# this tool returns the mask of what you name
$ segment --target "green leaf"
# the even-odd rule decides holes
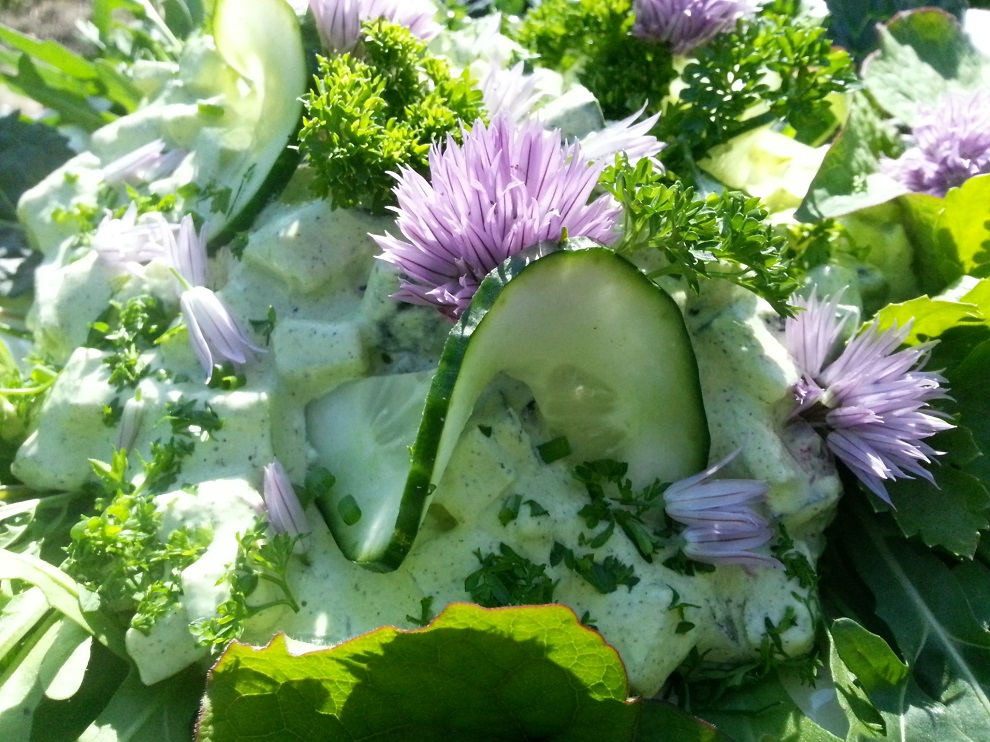
[[[986,632],[987,611],[986,600],[977,596],[990,593],[990,570],[978,561],[956,566],[944,563],[928,550],[899,536],[885,517],[871,514],[861,503],[846,502],[829,537],[845,558],[843,583],[860,580],[872,594],[876,613],[883,623],[876,626],[910,669],[910,675],[896,693],[872,696],[889,730],[896,730],[898,738],[928,742],[984,739],[990,724],[990,633]],[[844,583],[842,594],[851,594]]]
[[[943,210],[937,224],[937,239],[944,244],[943,252],[954,255],[962,273],[986,276],[990,267],[990,188],[990,174],[969,178],[961,187],[950,189],[945,197]]]
[[[881,116],[868,97],[859,92],[849,95],[849,114],[844,127],[828,151],[796,215],[801,220],[808,221],[839,216],[884,203],[906,193],[906,189],[894,180],[876,172],[881,155],[893,153],[898,145],[895,130]]]
[[[188,739],[203,687],[201,668],[193,667],[148,687],[141,681],[136,670],[132,670],[118,687],[112,697],[99,708],[98,715],[79,737],[79,742],[182,742]]]
[[[0,219],[14,221],[16,204],[24,191],[36,184],[73,155],[67,140],[52,127],[21,120],[18,114],[14,112],[0,119]]]
[[[581,625],[572,611],[560,605],[489,610],[468,604],[452,604],[426,629],[406,632],[388,626],[330,649],[293,657],[280,634],[264,649],[233,643],[212,670],[198,727],[199,742],[237,740],[380,738],[422,741],[460,739],[511,740],[525,739],[624,740],[651,738],[634,736],[638,723],[644,735],[664,717],[675,720],[688,732],[683,739],[723,739],[709,728],[669,708],[644,710],[645,704],[628,702],[628,683],[619,657],[598,634]]]
[[[96,614],[85,613],[79,603],[80,588],[70,577],[60,570],[44,561],[33,556],[0,549],[0,579],[16,579],[24,581],[39,588],[50,605],[67,618],[93,635],[121,656],[125,654],[122,635],[107,619]]]
[[[946,12],[933,9],[920,9],[897,15],[887,26],[879,29],[880,49],[865,61],[861,72],[864,85],[882,107],[905,123],[913,122],[919,108],[930,106],[950,89],[975,88],[983,85],[983,72],[988,63],[974,47],[956,19]]]
[[[872,699],[880,705],[878,699],[888,698],[901,686],[908,676],[909,669],[896,655],[883,638],[865,629],[852,619],[840,618],[833,622],[830,628],[830,635],[838,655]]]
[[[708,707],[692,709],[698,716],[714,725],[737,742],[838,742],[838,738],[808,717],[795,702],[785,687],[778,673],[772,673],[757,683],[730,690],[719,697],[717,702]]]
[[[990,380],[986,372],[990,359],[990,280],[983,279],[957,299],[920,297],[901,304],[889,305],[876,314],[881,328],[912,323],[911,333],[905,341],[910,345],[933,339],[939,340],[926,367],[940,370],[947,379],[952,402],[943,405],[956,415],[957,428],[935,436],[929,442],[934,449],[945,453],[931,469],[938,486],[921,479],[902,479],[891,483],[888,490],[895,507],[892,514],[906,536],[919,536],[929,546],[942,548],[957,556],[973,558],[983,532],[990,527],[990,493],[985,486],[987,459],[990,452]]]

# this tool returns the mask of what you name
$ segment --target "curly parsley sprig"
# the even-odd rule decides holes
[[[644,41],[630,34],[634,21],[629,0],[547,0],[529,11],[521,24],[510,32],[523,46],[540,56],[540,64],[563,73],[576,76],[592,93],[598,101],[606,118],[617,119],[626,117],[646,104],[650,112],[657,111],[668,92],[669,85],[676,75],[670,53],[664,46]]]
[[[405,28],[380,19],[362,24],[362,42],[358,52],[320,59],[314,89],[304,97],[305,114],[298,143],[319,177],[313,185],[318,194],[329,198],[334,207],[362,207],[378,213],[394,203],[392,174],[405,166],[425,173],[430,145],[450,135],[459,141],[462,127],[482,116],[481,94],[467,72],[454,77],[445,61],[428,53],[426,45]]]
[[[680,180],[671,181],[655,170],[650,160],[642,159],[634,167],[623,157],[618,157],[615,165],[604,172],[600,182],[624,207],[624,225],[622,238],[616,248],[621,254],[653,249],[662,255],[663,265],[651,273],[652,277],[675,276],[684,279],[693,290],[699,291],[701,278],[718,278],[730,281],[762,296],[780,315],[789,316],[791,311],[787,301],[798,285],[789,265],[783,257],[787,241],[767,223],[768,212],[761,207],[759,199],[738,191],[729,191],[703,196]]]

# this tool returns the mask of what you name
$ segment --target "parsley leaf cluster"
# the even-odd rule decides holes
[[[664,264],[651,273],[652,277],[671,276],[682,278],[693,290],[699,291],[701,278],[719,278],[733,282],[761,296],[781,315],[791,314],[787,301],[799,284],[785,258],[786,239],[776,233],[767,220],[768,212],[761,207],[759,199],[738,191],[728,190],[703,196],[682,181],[668,179],[643,158],[634,167],[622,156],[603,174],[602,184],[624,207],[624,232],[616,251],[630,253],[642,250],[658,251]]]
[[[175,604],[182,591],[180,580],[181,571],[198,559],[213,538],[208,529],[178,528],[164,537],[160,533],[162,514],[157,509],[151,492],[143,486],[136,486],[129,481],[127,451],[115,451],[110,463],[93,461],[93,469],[99,478],[105,494],[95,500],[95,514],[84,517],[71,528],[67,559],[63,566],[64,571],[98,596],[102,607],[108,612],[125,617],[131,627],[147,634],[156,620]]]
[[[300,147],[318,176],[313,186],[319,195],[329,198],[334,207],[361,207],[379,213],[394,202],[392,174],[405,166],[424,173],[427,169],[429,147],[449,135],[459,142],[462,128],[482,116],[481,94],[466,71],[455,78],[446,61],[430,54],[424,44],[406,28],[380,19],[363,23],[361,45],[356,52],[320,59],[314,88],[304,98],[305,113],[299,137]]]
[[[244,621],[254,615],[270,608],[283,605],[298,613],[300,607],[289,585],[287,571],[297,543],[302,536],[291,537],[281,533],[269,533],[267,523],[262,520],[238,538],[237,555],[223,578],[230,586],[230,597],[218,606],[216,616],[194,622],[191,627],[199,642],[215,649],[223,648],[230,640],[239,638],[244,630]],[[275,587],[276,594],[265,602],[248,602],[263,582]]]
[[[135,386],[148,371],[148,364],[142,357],[142,353],[153,348],[161,336],[165,334],[177,314],[174,308],[170,309],[158,298],[150,294],[143,294],[124,301],[112,300],[96,322],[92,323],[87,345],[110,353],[103,361],[110,369],[109,383],[118,390]]]
[[[147,633],[157,619],[172,607],[181,593],[180,572],[200,557],[213,538],[209,529],[181,527],[167,534],[161,533],[163,518],[153,497],[168,490],[178,477],[182,461],[194,451],[195,440],[205,440],[222,426],[222,420],[208,404],[178,400],[167,404],[164,421],[169,423],[172,435],[167,441],[158,440],[152,443],[150,460],[144,461],[142,472],[131,472],[127,450],[115,450],[109,462],[90,460],[98,482],[93,515],[85,515],[71,529],[64,571],[98,596],[102,605],[111,613],[125,617],[131,627]]]
[[[646,105],[650,111],[657,111],[675,75],[671,54],[664,46],[643,41],[630,34],[634,20],[630,0],[548,0],[529,12],[521,24],[510,32],[519,43],[540,56],[540,64],[576,78],[597,98],[606,118],[615,119],[622,118]]]
[[[798,0],[777,0],[766,5],[758,16],[750,22],[739,23],[734,31],[720,35],[696,51],[696,57],[686,65],[681,77],[684,87],[666,108],[654,133],[669,144],[663,155],[664,164],[684,176],[694,171],[694,164],[713,148],[743,133],[774,122],[785,122],[792,127],[800,141],[813,142],[834,127],[835,119],[830,110],[828,96],[849,90],[855,78],[851,60],[844,50],[834,48],[823,27],[817,23],[798,16]]]

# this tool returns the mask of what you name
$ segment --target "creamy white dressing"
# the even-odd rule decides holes
[[[210,526],[214,545],[183,574],[183,599],[147,636],[130,631],[127,644],[146,683],[169,676],[205,656],[188,631],[189,621],[210,617],[227,593],[215,584],[236,551],[235,533],[246,531],[256,518],[262,467],[278,455],[293,481],[302,481],[321,444],[307,432],[306,409],[342,384],[366,376],[420,371],[434,367],[449,324],[428,308],[398,306],[389,296],[398,279],[374,256],[378,250],[368,234],[395,228],[388,220],[299,198],[274,203],[259,215],[240,261],[222,253],[211,266],[215,289],[245,326],[274,309],[278,320],[265,350],[246,370],[247,386],[230,392],[208,389],[183,331],[148,354],[150,366],[174,373],[169,381],[150,374],[137,387],[143,409],[131,449],[148,459],[152,442],[168,435],[162,419],[169,401],[194,399],[211,404],[224,423],[184,464],[178,484],[197,485],[196,493],[176,492],[157,498],[169,529],[182,524]],[[409,628],[423,597],[433,596],[435,612],[452,602],[469,600],[463,580],[479,566],[474,552],[489,553],[504,542],[536,564],[547,564],[554,540],[583,552],[577,541],[587,529],[577,514],[589,497],[571,473],[572,460],[545,465],[533,448],[550,437],[535,414],[524,414],[525,389],[498,379],[481,399],[449,463],[412,552],[399,570],[385,575],[367,571],[344,559],[314,507],[307,514],[312,530],[307,561],[294,560],[288,578],[301,610],[271,609],[250,620],[245,638],[265,643],[276,630],[319,645],[336,643],[386,624]],[[199,59],[165,97],[165,103],[120,126],[118,143],[106,130],[94,144],[100,156],[81,155],[31,191],[21,204],[21,217],[43,254],[32,321],[39,347],[66,366],[42,409],[39,426],[18,453],[13,470],[27,485],[41,490],[78,488],[91,477],[89,458],[109,460],[120,430],[102,424],[102,410],[115,396],[99,351],[77,348],[109,299],[152,289],[174,304],[162,265],[134,274],[112,272],[84,247],[72,247],[73,232],[52,221],[52,208],[94,198],[100,164],[164,133],[195,151],[172,180],[193,180],[218,163],[229,142],[188,106],[203,95],[202,80],[217,67],[209,45],[189,51]],[[820,551],[820,534],[839,496],[839,482],[818,437],[808,429],[788,425],[788,391],[798,374],[781,344],[771,309],[749,293],[720,282],[709,282],[705,294],[684,304],[698,362],[712,440],[712,462],[742,447],[728,474],[766,480],[771,486],[767,504],[813,561]],[[636,691],[652,694],[694,647],[712,661],[734,663],[754,658],[766,633],[766,620],[779,624],[790,609],[798,621],[780,635],[786,652],[808,652],[815,638],[814,597],[778,569],[717,568],[713,573],[685,576],[661,566],[665,553],[646,563],[619,529],[596,556],[612,555],[635,568],[639,584],[603,595],[561,564],[546,571],[557,583],[555,599],[590,617],[623,658]],[[534,500],[550,513],[537,517],[524,505],[516,519],[502,526],[497,513],[512,493]],[[674,592],[690,609],[671,611]],[[677,633],[683,619],[695,628]],[[341,436],[360,434],[344,427]]]

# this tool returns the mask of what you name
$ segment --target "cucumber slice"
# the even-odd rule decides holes
[[[309,437],[324,464],[348,487],[336,486],[319,505],[343,553],[352,560],[380,571],[398,568],[410,548],[428,504],[478,398],[494,376],[502,371],[528,385],[548,426],[569,439],[574,462],[605,457],[627,462],[632,483],[642,487],[657,479],[673,481],[695,473],[707,465],[709,438],[696,361],[678,305],[634,265],[591,240],[579,238],[560,243],[545,243],[508,260],[484,279],[470,306],[449,335],[419,418],[388,416],[389,438],[412,446],[401,463],[357,430],[383,424],[372,406],[359,409],[333,399],[349,392],[339,389],[313,405],[307,412]],[[414,393],[397,386],[389,399],[376,402],[388,410],[397,404],[408,410]],[[346,451],[333,440],[356,435],[365,439]],[[377,468],[387,459],[388,476],[380,475]],[[354,522],[355,503],[362,517]]]
[[[217,0],[212,17],[212,33],[218,51],[224,60],[240,77],[242,95],[234,102],[239,124],[226,138],[231,148],[221,160],[221,170],[215,174],[217,184],[230,189],[229,203],[211,203],[223,217],[209,226],[210,244],[214,247],[226,241],[253,219],[265,202],[278,194],[292,176],[299,161],[299,151],[292,146],[302,118],[302,98],[308,85],[309,71],[298,17],[286,0]]]

